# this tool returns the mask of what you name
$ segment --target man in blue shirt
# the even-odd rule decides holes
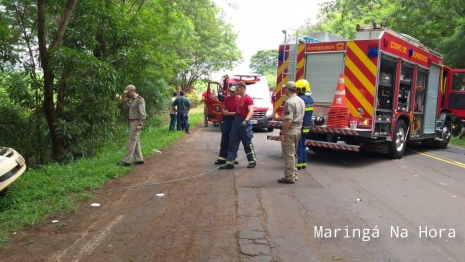
[[[172,105],[173,109],[173,110],[177,115],[177,119],[178,125],[183,119],[184,123],[184,128],[186,133],[190,135],[189,131],[188,114],[191,107],[191,103],[189,99],[185,96],[185,92],[181,91],[179,97],[175,99],[175,100]]]

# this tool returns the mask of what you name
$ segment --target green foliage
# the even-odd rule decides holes
[[[274,73],[269,73],[265,75],[266,78],[268,82],[270,89],[271,90],[272,90],[276,87],[276,83],[277,77],[276,72],[272,72]],[[277,67],[276,70],[274,71],[277,71]]]
[[[192,107],[197,107],[203,104],[203,103],[200,96],[195,93],[189,93],[185,96],[191,101]]]
[[[14,183],[10,186],[7,195],[0,200],[0,244],[6,243],[9,233],[20,229],[26,226],[33,226],[44,222],[45,218],[55,214],[67,213],[75,210],[79,201],[91,198],[93,193],[101,189],[102,185],[109,180],[123,176],[133,167],[122,167],[115,165],[125,154],[128,131],[127,123],[115,129],[115,136],[107,139],[101,150],[92,158],[85,158],[69,162],[67,165],[50,164],[34,169],[30,168]],[[145,158],[156,154],[155,149],[162,150],[185,134],[184,132],[168,132],[168,115],[161,115],[152,118],[147,122],[141,135],[141,142],[142,152]],[[196,108],[190,111],[189,120],[192,126],[197,126],[203,119],[203,108]]]
[[[251,58],[249,67],[256,73],[264,75],[271,73],[276,73],[278,64],[278,50],[261,50],[254,54]]]
[[[76,1],[75,6],[67,5],[62,1],[40,1],[31,4],[29,0],[0,0],[1,11],[0,20],[0,69],[6,72],[0,76],[0,112],[12,117],[0,118],[0,129],[9,130],[14,125],[16,136],[2,136],[0,142],[18,149],[28,160],[29,166],[41,165],[50,160],[71,161],[76,158],[91,156],[113,135],[116,126],[121,117],[119,109],[119,95],[128,84],[134,84],[139,94],[144,97],[149,119],[156,112],[165,110],[172,91],[171,79],[176,76],[185,90],[189,89],[197,78],[231,66],[241,56],[235,44],[236,36],[230,25],[225,23],[221,12],[210,0],[180,1],[102,1],[98,0]],[[68,21],[65,10],[71,13]],[[36,54],[38,45],[40,54]],[[64,24],[67,28],[59,28]],[[43,9],[37,8],[43,4]]]
[[[194,82],[211,73],[223,69],[232,69],[233,62],[240,60],[241,54],[236,45],[235,41],[237,37],[233,31],[231,26],[224,22],[224,14],[208,0],[199,0],[195,1],[183,1],[175,6],[175,10],[191,10],[184,13],[184,18],[191,27],[189,32],[192,37],[183,39],[181,37],[187,35],[187,33],[181,34],[180,38],[176,43],[183,42],[176,48],[178,55],[182,62],[179,66],[177,77],[177,83],[183,90],[188,91],[192,88]]]

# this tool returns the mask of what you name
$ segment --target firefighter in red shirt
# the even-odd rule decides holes
[[[250,120],[252,117],[254,110],[253,100],[250,96],[246,94],[246,84],[242,81],[236,84],[237,93],[241,96],[231,130],[230,134],[229,147],[226,162],[227,163],[219,168],[222,169],[234,169],[234,162],[237,158],[237,153],[241,140],[248,160],[248,164],[247,168],[254,168],[256,165],[256,155],[251,141],[253,137],[252,124]]]
[[[220,150],[219,154],[218,159],[215,163],[217,165],[226,163],[226,159],[228,152],[230,134],[233,124],[235,118],[236,112],[240,98],[237,94],[236,90],[236,86],[231,86],[229,89],[229,94],[231,95],[225,97],[223,104],[223,120],[221,128],[222,134],[221,139]],[[239,162],[235,161],[235,165]]]

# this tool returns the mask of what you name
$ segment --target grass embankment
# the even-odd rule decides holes
[[[129,172],[133,167],[122,167],[115,165],[125,156],[128,131],[127,126],[122,126],[116,135],[105,146],[101,151],[92,158],[78,160],[64,165],[54,164],[47,165],[40,169],[34,170],[30,169],[11,185],[6,196],[0,200],[0,246],[8,240],[10,232],[18,230],[26,226],[32,226],[42,223],[54,214],[60,214],[72,212],[77,208],[79,201],[91,198],[93,193],[109,180],[123,176]],[[154,149],[162,150],[185,134],[183,131],[175,132],[168,132],[169,117],[153,117],[147,122],[141,135],[141,145],[144,159],[158,153]],[[203,119],[203,107],[190,110],[189,118],[191,129],[199,124]]]

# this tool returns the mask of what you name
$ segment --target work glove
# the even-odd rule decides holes
[[[245,120],[241,123],[241,128],[244,128],[247,124],[247,122],[249,121]]]

